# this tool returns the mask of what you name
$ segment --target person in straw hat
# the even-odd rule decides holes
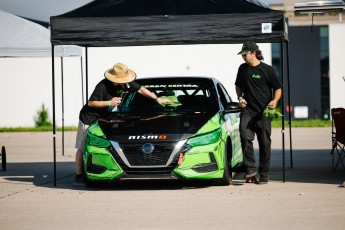
[[[113,108],[120,105],[123,94],[127,91],[132,92],[137,92],[144,96],[153,100],[160,104],[169,102],[169,99],[157,97],[154,93],[136,83],[135,81],[137,74],[122,63],[116,63],[112,68],[106,70],[104,74],[105,78],[99,82],[96,86],[87,103],[83,107],[80,112],[78,129],[77,134],[75,148],[77,149],[76,156],[76,173],[75,184],[79,184],[83,183],[83,159],[84,143],[89,125],[99,118],[105,116],[109,113],[109,108]]]

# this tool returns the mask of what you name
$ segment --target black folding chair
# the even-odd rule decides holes
[[[332,148],[331,152],[332,156],[332,170],[336,170],[341,164],[345,170],[344,160],[345,162],[345,109],[343,108],[333,108],[332,110],[331,108],[332,122]],[[334,165],[335,157],[337,157],[337,161]]]

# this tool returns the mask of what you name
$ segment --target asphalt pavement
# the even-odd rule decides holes
[[[273,129],[272,140],[272,156],[270,182],[266,185],[245,184],[242,173],[236,174],[232,184],[224,187],[217,187],[194,181],[156,180],[145,180],[125,181],[98,188],[91,188],[73,185],[74,174],[75,140],[75,132],[64,132],[64,151],[62,151],[62,132],[56,134],[56,186],[54,186],[54,171],[53,136],[52,132],[30,133],[0,133],[0,146],[5,146],[7,157],[7,171],[0,171],[0,229],[127,229],[220,229],[345,229],[345,189],[342,184],[345,180],[345,169],[341,167],[334,171],[332,170],[331,141],[331,127],[326,128],[292,128],[292,156],[290,150],[289,130]]]

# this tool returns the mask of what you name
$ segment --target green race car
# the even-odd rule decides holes
[[[242,165],[243,158],[239,132],[239,115],[240,109],[237,102],[233,102],[222,84],[214,78],[208,77],[163,77],[155,78],[136,79],[136,82],[153,92],[160,97],[168,97],[171,102],[161,105],[137,93],[128,92],[124,95],[121,105],[111,111],[108,117],[101,118],[90,125],[85,144],[84,163],[86,185],[90,186],[100,181],[110,181],[120,179],[150,179],[163,178],[211,180],[216,185],[229,185],[232,170]]]

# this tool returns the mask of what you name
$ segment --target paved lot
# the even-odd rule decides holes
[[[285,130],[286,162],[286,182],[283,184],[282,153],[282,134],[280,129],[273,129],[273,144],[271,182],[267,185],[245,184],[241,174],[236,175],[234,183],[226,187],[211,187],[201,183],[193,182],[163,181],[127,181],[105,187],[92,189],[73,185],[74,167],[74,132],[65,132],[65,156],[61,151],[61,133],[57,133],[57,187],[53,183],[53,133],[0,133],[0,145],[6,146],[8,163],[6,172],[0,171],[0,229],[160,229],[297,229],[345,229],[345,188],[340,186],[345,179],[345,170],[341,168],[335,171],[331,171],[330,138],[331,128],[294,128],[292,132],[293,154],[293,169],[290,168],[289,131]]]

